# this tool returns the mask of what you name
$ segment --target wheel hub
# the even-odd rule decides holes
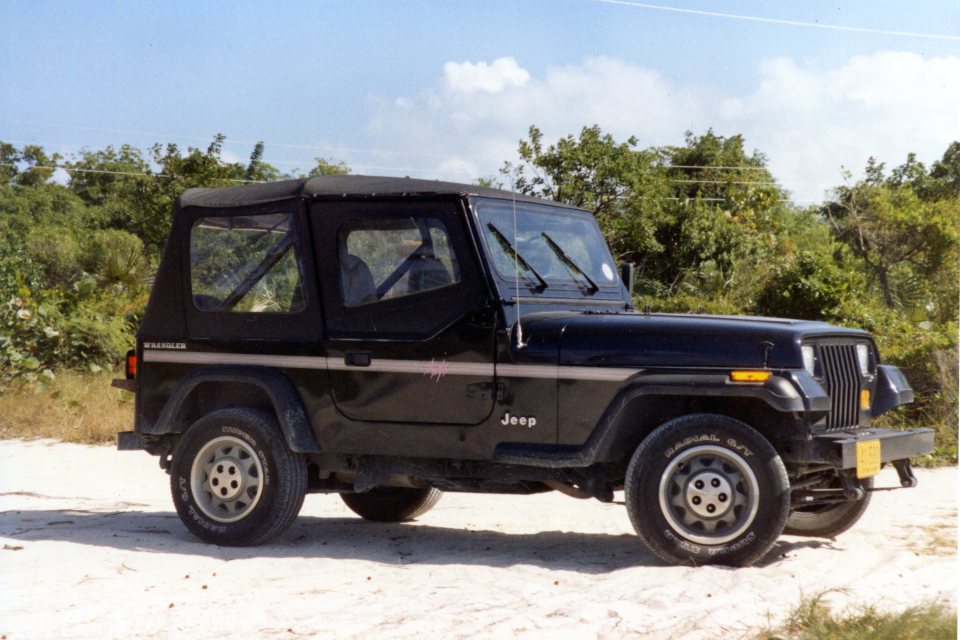
[[[758,481],[748,463],[736,452],[721,446],[701,445],[682,452],[669,463],[661,476],[659,495],[661,512],[671,528],[685,539],[698,544],[717,545],[732,541],[745,532],[751,526],[758,510],[760,494]]]
[[[231,457],[225,457],[218,460],[211,466],[206,484],[209,492],[218,499],[226,501],[232,500],[243,490],[245,482],[241,471],[242,467],[239,461]]]
[[[719,518],[724,516],[732,507],[734,503],[733,496],[734,488],[727,476],[710,471],[704,471],[696,475],[688,481],[684,493],[688,508],[700,518]]]
[[[256,451],[247,442],[232,436],[222,436],[212,440],[202,447],[195,457],[191,469],[191,487],[196,504],[207,517],[219,522],[226,523],[238,521],[250,513],[260,500],[263,468]]]

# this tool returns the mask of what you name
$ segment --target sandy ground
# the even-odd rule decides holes
[[[557,494],[517,497],[448,494],[416,523],[397,525],[368,524],[348,512],[337,496],[309,495],[299,520],[277,542],[256,549],[231,549],[201,544],[186,532],[173,512],[166,476],[146,453],[45,442],[1,441],[0,450],[0,640],[26,638],[300,638],[304,637],[449,638],[500,637],[541,638],[749,638],[796,606],[802,597],[830,591],[826,599],[837,608],[867,603],[895,609],[934,599],[956,603],[957,469],[918,470],[919,488],[877,493],[869,511],[854,529],[833,541],[783,537],[759,566],[743,569],[665,566],[635,538],[623,506],[576,500]],[[877,486],[896,485],[896,473],[883,471]]]

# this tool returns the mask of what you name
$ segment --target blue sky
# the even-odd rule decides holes
[[[563,0],[424,2],[336,0],[317,2],[35,2],[4,0],[0,5],[0,140],[41,145],[64,154],[126,142],[144,148],[157,141],[204,147],[217,131],[227,135],[226,156],[245,160],[255,139],[267,142],[265,158],[283,170],[311,167],[315,156],[344,160],[360,173],[408,175],[466,181],[494,174],[532,123],[552,139],[595,123],[621,139],[636,134],[642,146],[681,143],[686,130],[744,134],[748,147],[765,153],[776,176],[803,202],[817,201],[828,187],[840,183],[843,166],[858,173],[870,154],[895,165],[913,150],[927,163],[939,157],[950,141],[960,138],[960,2],[787,2],[663,0],[657,3]],[[839,30],[671,11],[664,7],[815,24],[854,27],[877,32]],[[948,37],[938,38],[879,33],[892,31]]]

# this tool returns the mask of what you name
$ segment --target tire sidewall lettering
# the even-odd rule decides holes
[[[257,440],[254,436],[247,431],[230,425],[223,425],[220,430],[223,434],[239,438],[245,441],[255,450],[263,468],[263,482],[265,486],[269,486],[271,477],[269,460],[264,450],[259,447]]]
[[[693,446],[697,446],[703,444],[721,444],[721,440],[716,433],[703,433],[690,436],[676,442],[664,451],[664,458],[669,460],[676,454],[681,452]]]

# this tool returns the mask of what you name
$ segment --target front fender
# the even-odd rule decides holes
[[[888,365],[878,365],[877,370],[877,375],[874,400],[871,411],[873,418],[900,405],[914,402],[914,392],[900,370],[896,366]]]
[[[706,373],[671,372],[642,374],[637,377],[618,394],[618,399],[623,396],[631,398],[649,395],[680,396],[695,396],[753,398],[761,400],[779,412],[811,412],[830,411],[830,399],[823,387],[805,371],[791,371],[776,372],[765,383],[731,383],[728,372]]]
[[[648,396],[674,397],[683,396],[737,398],[749,398],[761,400],[777,412],[790,413],[824,412],[830,410],[830,399],[823,387],[806,372],[790,370],[778,372],[764,383],[732,383],[727,372],[645,372],[635,377],[618,392],[583,445],[571,450],[546,452],[540,449],[532,449],[524,445],[502,444],[496,448],[495,459],[499,462],[551,467],[585,467],[611,458],[622,442],[622,412],[637,398]]]

